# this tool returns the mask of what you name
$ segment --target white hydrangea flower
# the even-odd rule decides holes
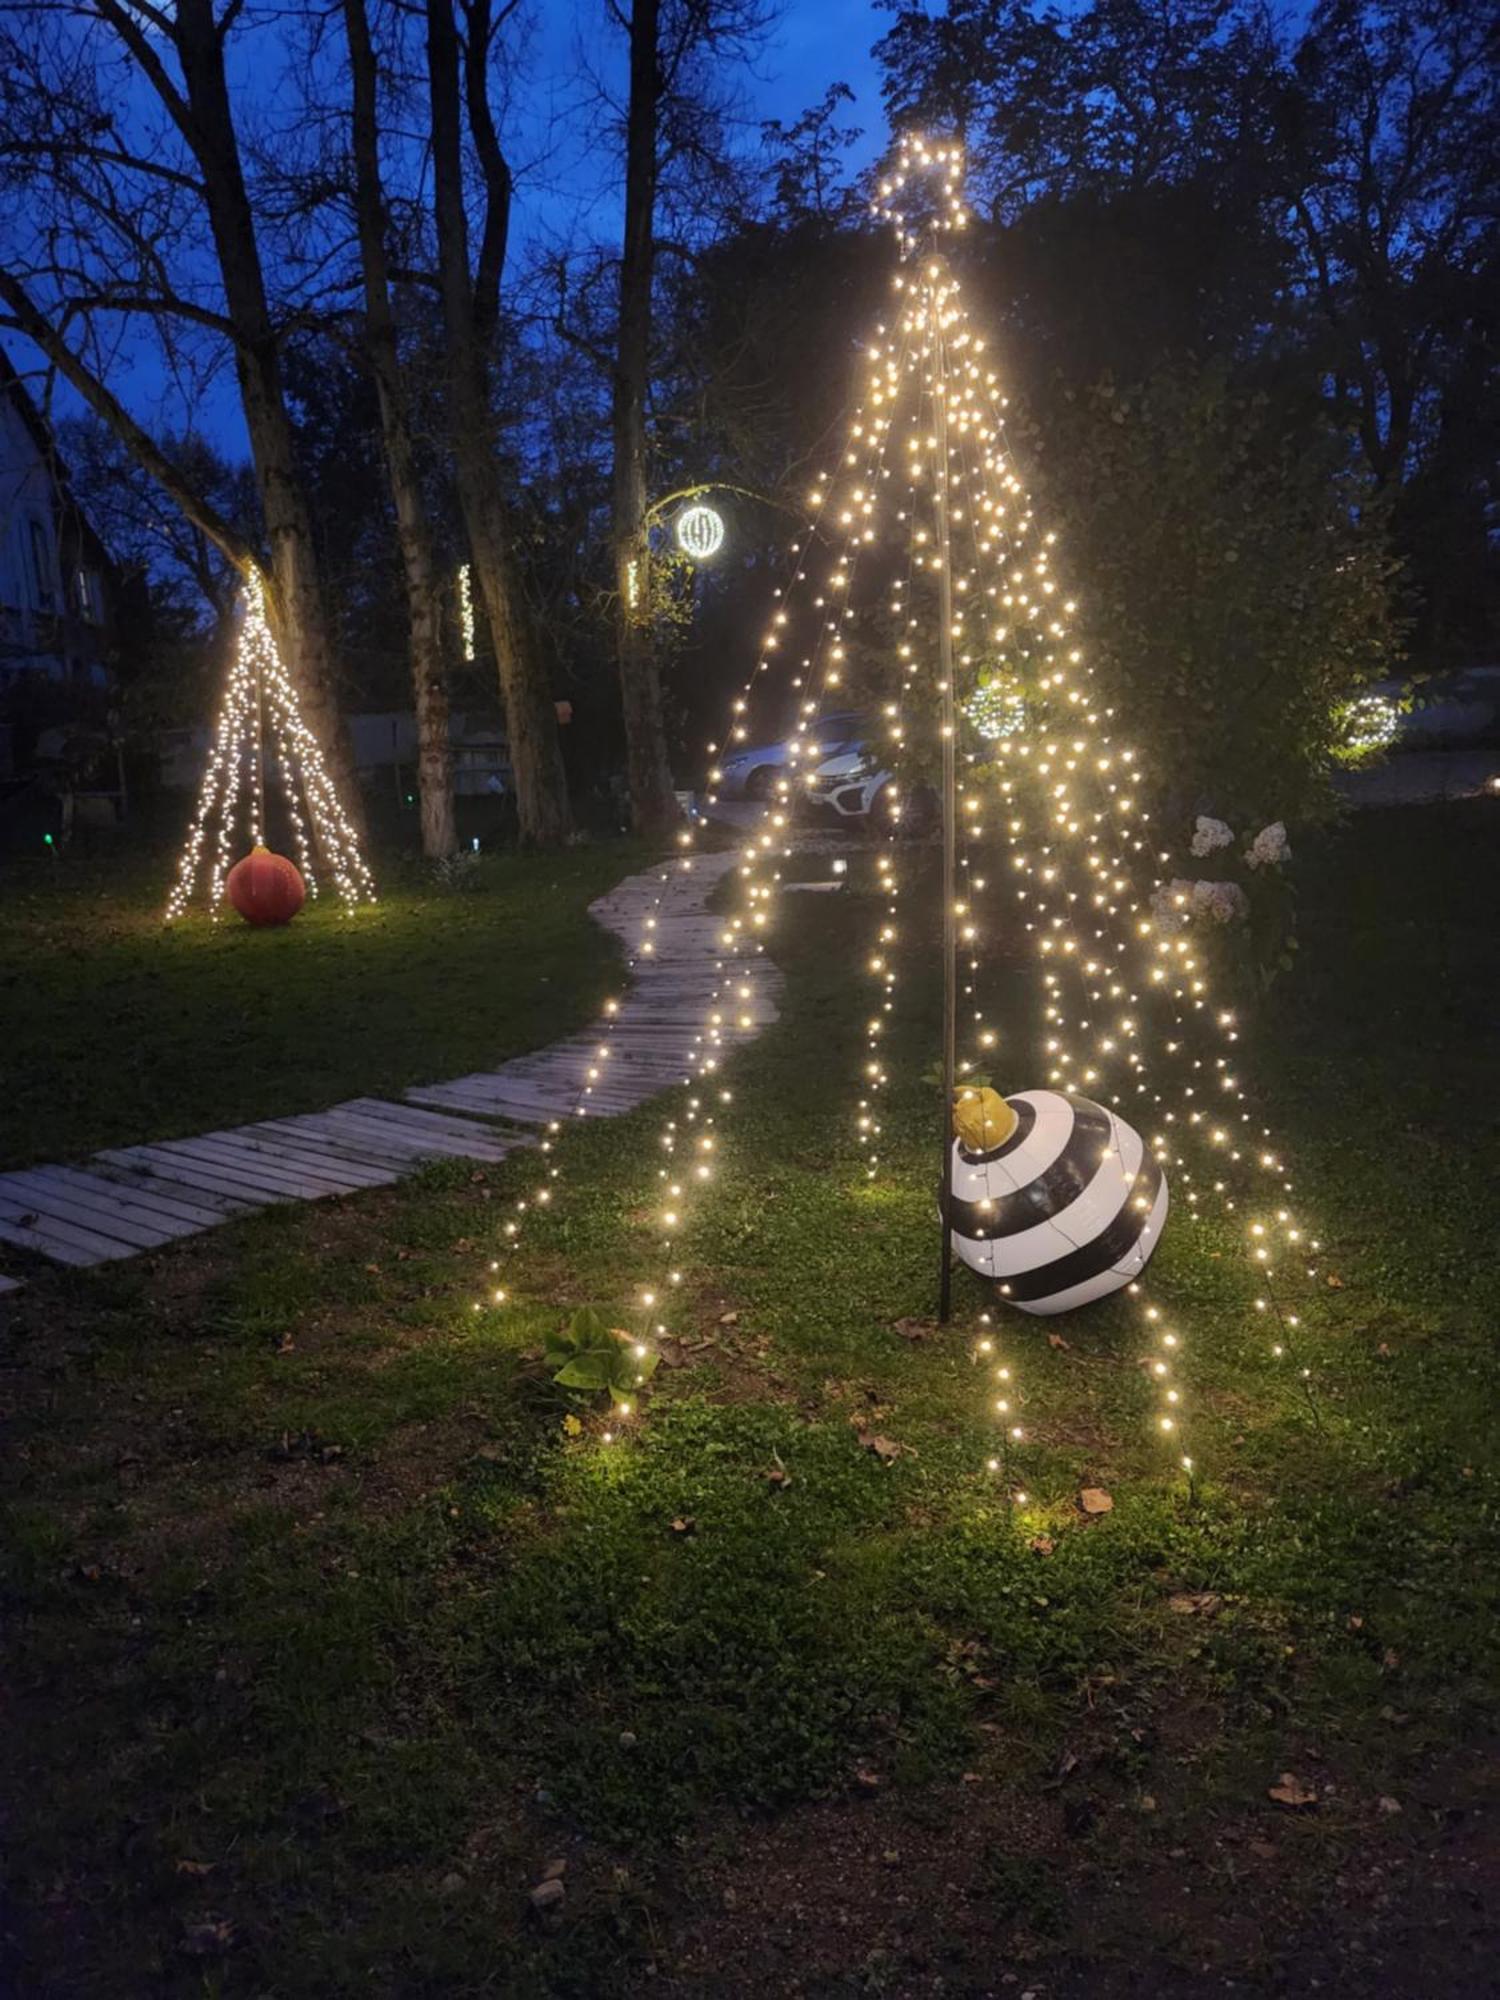
[[[1255,836],[1245,855],[1246,862],[1252,869],[1264,865],[1276,865],[1290,858],[1291,852],[1284,823],[1277,821],[1266,826]]]
[[[1195,883],[1185,878],[1174,878],[1169,882],[1159,883],[1152,893],[1150,904],[1153,920],[1158,929],[1170,933],[1184,928],[1191,918]]]
[[[1199,815],[1197,819],[1191,845],[1191,851],[1194,857],[1202,858],[1218,849],[1229,846],[1234,841],[1234,835],[1230,827],[1223,821],[1209,816]]]
[[[1232,882],[1201,880],[1192,885],[1191,899],[1193,914],[1210,917],[1213,921],[1223,925],[1247,919],[1249,912],[1249,903],[1244,891],[1238,884]]]

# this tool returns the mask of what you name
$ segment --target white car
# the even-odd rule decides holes
[[[907,837],[921,838],[933,828],[939,811],[939,797],[930,785],[920,782],[904,790],[883,763],[874,744],[857,743],[822,761],[806,778],[801,800],[803,813],[826,822],[883,832],[897,823]]]

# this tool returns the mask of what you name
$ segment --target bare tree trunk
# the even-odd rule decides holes
[[[274,605],[307,721],[321,745],[344,809],[356,828],[363,828],[363,807],[346,726],[338,707],[333,651],[321,588],[310,508],[296,461],[294,436],[282,388],[278,339],[269,308],[252,209],[246,188],[227,87],[222,38],[209,0],[178,0],[173,33],[187,98],[169,106],[197,158],[229,316],[235,331],[235,362],[269,545]],[[107,2],[101,10],[119,26],[120,5]]]
[[[495,649],[516,788],[521,839],[529,845],[560,845],[571,829],[571,817],[554,705],[522,586],[507,509],[497,482],[486,353],[479,326],[489,307],[471,278],[463,179],[459,52],[452,0],[427,0],[427,54],[431,100],[434,207],[447,362],[448,414],[459,500]],[[485,251],[497,284],[499,267],[491,251],[498,234],[502,262],[505,214],[497,214],[495,178],[489,172]],[[487,12],[483,26],[470,14],[470,40],[488,46]],[[509,203],[507,175],[498,198]]]
[[[632,816],[636,831],[656,835],[679,818],[667,750],[652,618],[646,449],[646,402],[650,363],[659,98],[659,0],[633,0],[629,27],[630,79],[626,142],[625,218],[621,260],[617,351],[613,390],[613,466],[612,529],[617,591],[616,637]]]
[[[390,295],[386,212],[379,162],[376,64],[363,0],[343,0],[352,78],[352,129],[357,217],[364,287],[366,356],[375,382],[408,602],[410,659],[418,741],[418,785],[423,855],[436,860],[453,853],[456,843],[447,676],[443,650],[439,573],[427,524],[416,453],[401,373],[397,333]]]

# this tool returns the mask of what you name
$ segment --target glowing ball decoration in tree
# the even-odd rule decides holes
[[[225,895],[241,917],[253,927],[279,926],[290,922],[302,908],[307,892],[301,873],[290,860],[259,845],[230,869],[225,882]]]
[[[701,502],[686,508],[678,515],[675,526],[676,539],[682,551],[698,563],[708,560],[722,547],[726,535],[723,517],[713,508]]]
[[[1137,1132],[1111,1111],[1088,1100],[1047,1090],[1021,1092],[1007,1100],[989,1088],[965,1087],[955,1097],[951,1217],[957,1254],[974,1270],[996,1281],[1001,1299],[1031,1314],[1050,1315],[1087,1304],[1132,1282],[1148,1262],[1166,1221],[1170,1196],[1162,1169]]]

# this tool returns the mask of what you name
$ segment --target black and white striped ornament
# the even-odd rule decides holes
[[[1127,1284],[1143,1269],[1158,1241],[1169,1209],[1168,1187],[1160,1166],[1135,1130],[1112,1112],[1087,1100],[1040,1089],[1006,1099],[1018,1122],[1003,1142],[983,1152],[968,1151],[960,1138],[953,1141],[951,1218],[957,1254],[974,1270],[996,1281],[1003,1299],[1032,1314],[1054,1314],[1087,1304]]]

